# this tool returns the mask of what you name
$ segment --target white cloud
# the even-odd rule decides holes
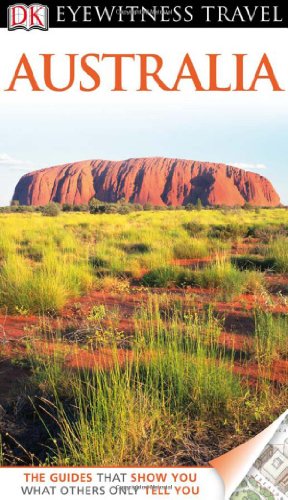
[[[12,157],[6,153],[0,153],[0,167],[6,167],[15,169],[20,170],[26,170],[32,167],[32,162],[24,160],[18,159]]]
[[[268,168],[265,164],[257,163],[253,164],[247,163],[230,163],[230,165],[235,167],[244,169],[245,170],[265,170]]]

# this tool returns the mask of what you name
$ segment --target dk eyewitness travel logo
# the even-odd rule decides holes
[[[8,30],[11,31],[18,29],[23,29],[29,31],[35,29],[43,30],[47,31],[49,28],[49,8],[41,4],[35,4],[37,3],[28,6],[25,4],[15,4],[8,7]]]

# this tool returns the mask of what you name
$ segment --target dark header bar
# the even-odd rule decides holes
[[[288,5],[279,4],[272,2],[268,2],[262,5],[248,0],[240,2],[229,1],[223,2],[207,1],[207,3],[175,1],[162,3],[156,2],[129,2],[125,3],[101,2],[90,3],[84,0],[84,4],[74,0],[60,0],[56,2],[49,0],[27,2],[27,10],[25,1],[17,3],[9,2],[2,0],[0,7],[0,28],[18,29],[81,28],[228,28],[273,28],[288,27]],[[40,3],[49,9],[40,9]]]

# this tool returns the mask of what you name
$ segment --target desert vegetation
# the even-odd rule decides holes
[[[287,405],[288,217],[287,209],[254,209],[176,210],[121,210],[116,213],[104,213],[96,202],[92,212],[61,210],[54,206],[34,213],[16,209],[0,215],[0,366],[2,375],[0,385],[0,459],[2,464],[67,465],[156,465],[203,464],[247,439],[269,424]]]

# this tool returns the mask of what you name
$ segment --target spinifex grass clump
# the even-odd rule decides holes
[[[76,296],[86,291],[92,285],[92,274],[90,271],[87,260],[71,255],[67,251],[67,246],[61,253],[53,244],[46,247],[43,246],[41,262],[36,264],[32,265],[19,253],[15,252],[8,255],[3,261],[0,270],[0,306],[5,307],[8,312],[13,313],[20,309],[38,313],[53,312],[60,310],[64,305],[66,301],[69,297]]]
[[[278,238],[274,240],[268,245],[267,252],[268,257],[274,260],[275,263],[274,268],[279,272],[288,273],[288,238],[282,238]]]
[[[288,319],[287,315],[275,314],[260,309],[256,309],[254,314],[255,324],[255,329],[254,346],[256,359],[259,365],[265,367],[270,366],[274,360],[280,357],[286,358],[288,354],[288,344],[287,340],[288,336]]]
[[[239,271],[227,261],[223,260],[218,260],[216,263],[202,270],[195,273],[195,281],[198,286],[206,288],[218,289],[228,298],[242,293],[245,289],[246,276]]]
[[[145,346],[157,345],[164,340],[166,335],[172,340],[176,341],[179,348],[180,342],[183,350],[187,342],[191,349],[197,345],[207,346],[212,350],[222,351],[218,346],[218,342],[222,326],[222,322],[216,318],[211,307],[206,310],[201,312],[197,311],[194,307],[184,301],[171,301],[167,295],[159,295],[154,294],[149,296],[147,304],[138,310],[135,315],[136,335],[136,340],[137,344],[141,343]]]
[[[211,254],[211,250],[208,239],[184,238],[174,246],[173,251],[175,259],[194,259],[207,257]]]
[[[180,272],[181,274],[181,269],[176,266],[170,265],[166,266],[160,267],[152,270],[145,274],[141,281],[144,286],[151,287],[155,287],[164,288],[178,284],[179,276]]]

